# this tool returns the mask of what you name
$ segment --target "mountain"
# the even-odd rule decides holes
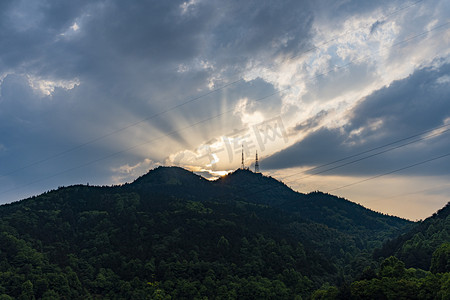
[[[185,187],[190,186],[199,186],[203,187],[207,185],[209,181],[202,177],[192,172],[182,168],[178,167],[159,167],[150,171],[146,174],[140,177],[133,182],[132,186],[135,188],[145,187],[148,188],[178,186],[178,187],[183,186]]]
[[[295,192],[283,183],[271,177],[265,176],[259,173],[254,173],[248,170],[241,170],[239,169],[227,176],[225,176],[216,181],[216,184],[227,187],[226,193],[233,195],[236,198],[240,198],[247,202],[268,205],[275,208],[295,214],[299,217],[319,223],[340,231],[352,234],[356,234],[360,230],[364,231],[365,237],[369,239],[373,238],[377,241],[385,240],[388,236],[380,236],[381,233],[393,236],[413,223],[400,218],[381,214],[349,201],[332,195],[319,192],[314,192],[307,194]],[[374,243],[366,246],[371,247],[375,247]]]
[[[255,173],[247,169],[240,169],[220,178],[213,183],[221,190],[222,194],[222,199],[228,197],[234,198],[238,197],[248,202],[274,206],[279,206],[283,203],[291,201],[296,201],[302,198],[304,195],[293,191],[283,183],[271,177],[259,173]]]
[[[160,167],[139,178],[129,186],[129,191],[137,191],[141,194],[146,191],[150,191],[154,194],[179,197],[196,201],[212,201],[225,202],[229,200],[270,206],[270,207],[294,214],[299,218],[315,222],[351,236],[356,247],[361,249],[368,248],[381,247],[383,241],[405,231],[412,223],[401,218],[380,214],[348,200],[331,195],[318,192],[306,194],[295,192],[282,182],[260,173],[255,173],[247,169],[239,169],[212,182],[194,173],[178,167]]]
[[[150,171],[137,179],[131,184],[123,186],[123,190],[130,192],[136,192],[140,194],[145,194],[150,193],[155,196],[160,196],[164,195],[174,197],[181,197],[185,199],[204,199],[205,195],[208,195],[214,193],[210,182],[204,178],[192,172],[182,168],[176,167],[159,167]]]
[[[408,232],[397,237],[385,243],[381,249],[377,250],[374,254],[376,258],[384,257],[395,256],[404,262],[407,267],[411,267],[429,270],[431,266],[433,253],[444,243],[450,243],[450,201],[446,206],[428,218],[421,222]],[[450,261],[449,263],[449,272],[450,270]]]
[[[246,170],[238,170],[216,181],[208,181],[193,173],[177,167],[158,167],[129,184],[111,187],[101,187],[78,185],[65,187],[17,202],[0,206],[0,299],[21,298],[25,299],[84,298],[169,299],[223,298],[232,299],[292,299],[296,297],[307,298],[324,284],[340,284],[353,278],[373,262],[371,258],[372,247],[407,230],[414,224],[406,220],[377,213],[341,198],[317,192],[309,194],[297,193],[275,179]]]
[[[446,206],[425,220],[416,224],[406,233],[386,242],[381,248],[374,251],[375,264],[364,269],[355,281],[339,287],[333,286],[326,286],[313,292],[312,298],[324,299],[450,299],[450,201]]]

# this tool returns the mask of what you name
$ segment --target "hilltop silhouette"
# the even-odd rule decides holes
[[[209,298],[213,299],[281,299],[308,298],[326,294],[331,299],[369,292],[360,285],[354,291],[348,288],[352,280],[390,278],[386,266],[395,265],[403,271],[400,261],[410,239],[426,231],[428,235],[423,235],[422,243],[433,240],[428,250],[442,249],[434,256],[433,271],[445,271],[445,247],[433,232],[445,237],[443,231],[448,229],[442,212],[421,224],[375,212],[342,198],[319,192],[306,194],[295,192],[282,182],[263,174],[240,169],[214,181],[209,181],[194,173],[178,167],[158,167],[128,184],[110,187],[76,185],[62,188],[0,207],[0,298],[42,299],[61,298],[186,299]],[[441,289],[436,287],[429,292],[435,296]],[[371,256],[376,247],[378,252],[378,259]],[[397,261],[384,255],[398,255]],[[382,244],[390,240],[387,245],[397,245],[392,249]],[[428,252],[424,257],[431,258]]]

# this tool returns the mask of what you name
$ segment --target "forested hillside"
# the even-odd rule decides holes
[[[433,252],[444,243],[450,243],[450,202],[447,205],[432,216],[419,224],[412,230],[386,243],[383,248],[375,252],[375,257],[388,257],[394,255],[403,261],[407,267],[422,268],[420,269],[429,270],[431,266]]]
[[[0,298],[43,299],[67,298],[186,299],[306,299],[333,286],[342,287],[359,276],[364,270],[378,265],[372,258],[373,247],[411,228],[413,222],[376,213],[344,199],[317,192],[305,195],[293,191],[277,180],[242,169],[215,182],[211,182],[183,169],[162,167],[151,171],[130,184],[112,187],[74,186],[66,187],[18,202],[0,206]]]
[[[427,299],[450,299],[450,202],[447,205],[432,216],[417,224],[408,232],[386,242],[382,248],[374,251],[374,263],[381,262],[377,267],[367,267],[353,283],[338,288],[334,286],[329,286],[314,292],[313,298],[318,299]]]

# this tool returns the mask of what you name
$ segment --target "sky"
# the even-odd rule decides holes
[[[240,167],[243,150],[245,167],[253,168],[257,151],[262,173],[284,181],[295,190],[305,193],[318,190],[345,198],[377,211],[414,220],[426,218],[450,201],[450,2],[445,0],[379,1],[346,0],[290,1],[221,1],[207,0],[171,1],[129,1],[109,0],[71,1],[49,0],[5,0],[0,2],[0,203],[8,203],[72,184],[115,185],[131,181],[161,164],[181,166],[211,179]]]

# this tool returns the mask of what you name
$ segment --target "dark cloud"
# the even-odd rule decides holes
[[[275,154],[260,163],[266,168],[271,169],[294,167],[313,167],[322,165],[378,147],[428,130],[443,125],[450,117],[450,87],[448,83],[448,77],[450,73],[450,64],[445,64],[438,68],[426,68],[418,70],[408,77],[394,82],[389,86],[376,91],[364,99],[352,110],[349,121],[344,127],[336,129],[321,128],[294,145]],[[367,159],[360,162],[336,169],[328,173],[357,175],[366,174],[376,174],[388,171],[448,153],[449,145],[448,132],[444,134]],[[449,174],[445,163],[435,164],[409,170],[408,174]],[[345,163],[387,149],[383,148],[339,163]],[[337,163],[324,168],[315,170],[312,173],[336,166]],[[415,139],[411,139],[403,142],[404,144]],[[397,146],[403,143],[390,146]]]
[[[147,67],[143,74],[155,80],[162,77],[160,72],[174,71],[179,63],[192,62],[193,59],[212,61],[217,69],[228,68],[241,68],[241,64],[262,54],[273,55],[285,51],[293,52],[302,50],[302,46],[308,43],[311,28],[312,14],[306,1],[288,1],[284,3],[252,1],[241,2],[201,1],[185,14],[181,7],[184,1],[143,1],[136,3],[117,1],[77,1],[73,3],[48,1],[43,5],[29,5],[26,9],[17,2],[5,7],[3,14],[8,17],[2,18],[0,38],[5,41],[0,48],[2,61],[6,68],[26,67],[27,72],[32,71],[40,75],[53,76],[73,75],[80,76],[101,76],[96,80],[119,79],[130,63]],[[79,31],[71,32],[70,28],[76,21],[79,27]],[[110,78],[114,75],[120,77]]]
[[[193,148],[210,139],[242,128],[241,118],[231,113],[186,131],[173,132],[229,110],[243,98],[255,101],[277,92],[276,87],[260,78],[247,82],[242,81],[186,105],[153,118],[149,118],[174,106],[210,92],[212,87],[216,88],[238,79],[252,66],[271,68],[276,60],[301,54],[312,47],[313,23],[323,8],[324,15],[343,20],[351,14],[368,12],[387,3],[374,1],[263,1],[138,1],[100,0],[58,1],[0,0],[0,184],[0,203],[57,186],[89,181],[94,184],[111,183],[112,169],[125,164],[135,166],[147,158],[161,163],[170,153]],[[310,136],[309,155],[313,157],[318,147],[328,148],[321,141],[321,134],[338,146],[335,155],[348,153],[346,135],[351,129],[367,125],[355,115],[343,134],[321,130]],[[340,92],[345,92],[348,78],[344,74],[327,85],[319,79],[306,88],[320,91],[305,95],[305,100],[331,96],[335,85],[341,86]],[[258,111],[270,118],[282,112],[280,94],[247,106],[246,113]],[[298,125],[297,130],[312,128],[319,124],[325,114]],[[368,74],[374,71],[361,65],[359,78],[362,86],[372,79]],[[124,150],[145,142],[145,150],[133,152]],[[374,109],[364,107],[362,102],[360,114],[376,113]],[[142,120],[146,121],[123,132],[119,129]],[[19,188],[7,195],[1,193],[9,187]],[[51,95],[39,90],[39,84],[43,85]],[[318,163],[319,158],[301,164]],[[169,139],[159,138],[169,133]],[[87,144],[99,137],[106,137]],[[57,154],[72,149],[63,155]]]
[[[312,129],[320,125],[320,124],[326,117],[329,113],[325,110],[321,110],[320,112],[313,116],[302,122],[297,124],[292,130],[292,134],[296,134],[300,131],[302,131]]]
[[[24,186],[23,193],[39,186],[38,190],[78,182],[105,183],[111,178],[111,168],[126,164],[135,165],[144,158],[125,149],[168,134],[182,146],[192,148],[218,134],[223,134],[241,127],[240,118],[231,113],[211,125],[205,123],[193,129],[199,137],[195,139],[186,131],[175,133],[176,130],[231,109],[242,97],[253,101],[275,92],[274,87],[260,79],[236,84],[195,102],[150,119],[130,130],[107,136],[111,132],[209,92],[211,83],[216,87],[241,77],[249,62],[260,60],[269,62],[279,55],[294,53],[309,43],[313,17],[307,1],[287,1],[280,3],[273,1],[193,1],[189,8],[184,1],[153,1],[127,2],[111,0],[103,1],[0,1],[0,144],[0,182],[4,189],[0,191],[1,202],[11,197],[1,193],[10,186]],[[270,116],[280,111],[280,96],[265,100],[258,110]],[[155,149],[166,149],[165,155],[176,151],[164,138],[149,144]],[[48,95],[39,90],[39,84],[53,84]],[[106,135],[107,137],[78,149],[78,145]],[[255,104],[248,108],[250,112],[259,106]],[[76,149],[60,156],[66,149]],[[119,153],[108,159],[103,159],[113,153]],[[155,160],[161,160],[165,157],[150,157]],[[37,185],[27,185],[38,179]]]
[[[360,127],[369,128],[373,122],[379,120],[383,121],[383,127],[389,129],[391,135],[396,136],[413,133],[440,125],[445,119],[449,117],[450,111],[449,93],[450,87],[447,82],[441,82],[440,78],[450,75],[450,65],[446,64],[438,68],[426,68],[415,71],[413,74],[403,80],[399,80],[392,83],[389,87],[378,90],[364,100],[353,110],[350,128],[358,128]]]
[[[373,23],[370,29],[370,34],[373,34],[379,27],[385,23],[385,21],[380,21],[378,20],[374,23]]]
[[[301,98],[304,103],[310,103],[318,101],[323,102],[334,98],[340,95],[343,95],[353,90],[363,89],[366,86],[375,80],[377,80],[375,66],[368,64],[356,62],[350,65],[345,65],[345,68],[340,68],[335,72],[333,72],[333,76],[323,76],[324,74],[323,70],[311,77],[313,80],[305,82],[306,88],[308,92]],[[336,66],[331,66],[326,70],[332,70]],[[339,66],[343,66],[343,62],[337,62]]]
[[[240,5],[231,5],[226,7],[225,11],[227,22],[222,22],[213,32],[214,48],[223,53],[236,53],[236,58],[243,57],[247,59],[263,54],[294,53],[302,51],[304,47],[308,45],[313,16],[309,1],[284,1],[280,2],[262,1],[246,1],[245,3],[241,2]],[[227,63],[231,62],[232,57],[228,57]]]

